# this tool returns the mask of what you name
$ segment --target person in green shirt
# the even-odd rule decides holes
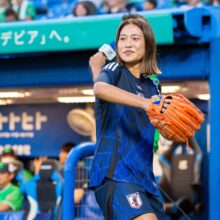
[[[10,5],[8,1],[9,0],[0,0],[0,22],[5,22],[6,18],[6,17],[5,13],[6,11],[10,6]]]
[[[9,147],[5,147],[2,152],[2,153],[0,157],[0,161],[4,163],[11,164],[13,164],[16,169],[16,177],[18,177],[17,180],[18,181],[20,185],[26,182],[31,179],[32,179],[33,176],[28,170],[24,169],[23,164],[17,157],[14,150],[13,149]],[[19,176],[18,174],[19,172]]]
[[[11,171],[10,164],[7,164],[0,162],[0,212],[14,211],[18,211],[21,210],[23,203],[23,196],[19,188],[11,183],[12,179],[13,179],[15,174],[14,175],[13,168]]]
[[[19,20],[23,21],[34,20],[36,15],[36,11],[33,4],[27,0],[17,0],[15,5],[14,3],[13,5],[13,9],[17,12],[19,19]]]

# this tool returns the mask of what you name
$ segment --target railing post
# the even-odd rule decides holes
[[[78,161],[82,158],[86,157],[91,156],[94,154],[95,144],[93,143],[84,143],[78,145],[72,149],[68,156],[64,169],[64,190],[63,194],[62,211],[63,209],[62,215],[62,219],[65,220],[74,220],[74,199],[75,179],[75,172]]]

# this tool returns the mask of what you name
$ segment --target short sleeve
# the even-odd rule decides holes
[[[9,193],[5,199],[4,203],[6,203],[10,206],[13,211],[17,211],[21,209],[23,204],[23,195],[22,195],[20,190],[18,188],[14,188],[14,189],[10,194]]]
[[[119,64],[115,62],[112,62],[104,66],[100,74],[96,79],[95,82],[104,82],[108,84],[115,85],[117,85],[118,82],[120,77],[120,66]]]

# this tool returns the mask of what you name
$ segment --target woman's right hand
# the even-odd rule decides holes
[[[158,95],[154,95],[154,97],[153,95],[151,99],[150,99],[145,99],[144,108],[147,113],[149,107],[151,103],[156,101],[160,101],[160,99]],[[162,106],[161,111],[163,113],[165,112],[169,105],[172,101],[172,98],[167,97],[166,99],[165,97],[165,99]],[[155,100],[152,99],[153,98],[154,98],[155,96]]]
[[[96,53],[92,56],[90,57],[89,61],[89,65],[91,69],[93,77],[93,81],[94,80],[97,78],[106,62],[106,59],[103,53],[102,52],[98,52]]]

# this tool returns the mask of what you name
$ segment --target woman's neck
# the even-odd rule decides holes
[[[137,78],[140,78],[141,72],[140,71],[141,67],[141,63],[138,63],[134,64],[126,64],[126,66],[128,69],[132,74],[133,75]]]

